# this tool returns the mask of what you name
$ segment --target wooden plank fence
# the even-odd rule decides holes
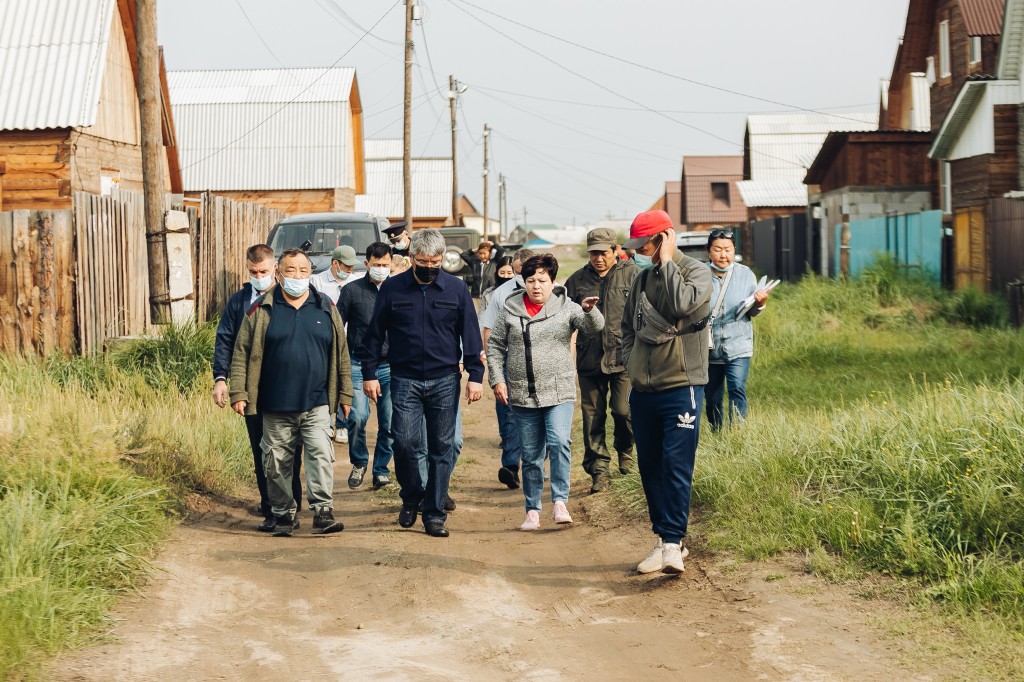
[[[198,233],[196,237],[196,310],[200,322],[215,318],[223,309],[229,297],[248,281],[248,273],[244,264],[245,251],[252,245],[266,242],[270,230],[277,221],[288,215],[258,204],[237,202],[207,193],[202,194]]]

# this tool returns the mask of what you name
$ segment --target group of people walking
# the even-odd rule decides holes
[[[217,331],[214,401],[245,416],[260,492],[261,530],[285,537],[300,525],[296,515],[301,506],[300,459],[306,466],[306,500],[314,513],[313,532],[333,534],[345,526],[333,516],[333,440],[347,440],[352,468],[348,486],[359,488],[370,465],[365,427],[374,401],[378,425],[371,472],[374,489],[390,484],[389,465],[393,457],[402,503],[398,524],[410,529],[420,516],[429,536],[448,537],[447,514],[456,507],[447,490],[462,443],[460,395],[462,374],[469,373],[464,395],[468,405],[482,398],[485,370],[494,395],[502,450],[498,481],[509,488],[523,488],[526,512],[521,531],[540,528],[544,479],[549,477],[553,523],[567,525],[573,410],[579,384],[583,417],[584,468],[592,478],[591,493],[606,491],[614,469],[623,474],[638,465],[657,541],[638,571],[681,572],[701,411],[708,385],[707,415],[713,429],[723,425],[722,398],[727,384],[731,419],[746,417],[745,381],[753,348],[750,318],[764,309],[768,291],[755,291],[753,272],[735,262],[735,244],[730,230],[714,230],[708,242],[708,265],[676,251],[671,219],[661,210],[638,215],[623,246],[610,229],[594,229],[587,236],[588,263],[560,285],[556,258],[522,248],[510,257],[490,241],[462,254],[473,272],[469,285],[440,269],[447,244],[436,229],[409,232],[401,223],[387,229],[390,243],[375,242],[365,249],[365,277],[352,276],[358,254],[348,245],[334,250],[330,269],[312,276],[310,259],[299,249],[288,249],[276,258],[267,245],[253,245],[245,256],[251,280],[229,300]],[[605,438],[608,408],[612,413],[614,464]],[[396,257],[409,259],[405,270],[395,266]]]

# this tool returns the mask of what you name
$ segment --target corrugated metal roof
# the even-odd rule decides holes
[[[747,209],[737,185],[742,179],[742,173],[716,176],[711,175],[697,176],[686,175],[685,215],[682,222],[689,223],[714,223],[744,221],[747,216]],[[712,183],[728,183],[729,209],[716,209],[713,204]]]
[[[720,175],[743,175],[743,155],[737,156],[686,156],[683,160],[683,176]]]
[[[404,150],[403,147],[403,139],[400,138],[396,139],[376,139],[364,141],[364,157],[366,160],[375,159],[402,158]]]
[[[167,74],[169,87],[174,105],[268,103],[348,102],[356,68],[348,67],[330,68],[306,68],[284,69],[187,71],[171,72]]]
[[[351,186],[347,165],[348,147],[352,139],[349,97],[356,70],[349,68],[324,69],[283,69],[244,71],[192,71],[167,73],[182,169],[184,191],[221,190],[279,190],[324,189]],[[298,93],[320,76],[324,77],[304,93]]]
[[[746,206],[763,207],[789,207],[806,206],[808,197],[806,186],[801,181],[778,180],[759,181],[755,180],[736,182],[736,184]]]
[[[417,159],[413,158],[410,165],[412,185],[412,210],[414,218],[447,218],[451,216],[452,166],[450,159]],[[402,218],[404,211],[404,197],[401,159],[388,158],[372,160],[367,159],[365,163],[366,193],[355,197],[355,210],[392,218]]]
[[[1005,0],[960,0],[960,6],[968,36],[996,36],[1001,35]]]
[[[1003,24],[1004,29],[1000,41],[997,74],[999,79],[1016,80],[1020,77],[1022,62],[1022,53],[1024,53],[1024,0],[1007,0]]]
[[[19,129],[63,128],[94,125],[96,116],[114,9],[114,0],[2,0],[0,8],[0,130]]]
[[[747,127],[749,138],[751,179],[755,181],[793,181],[800,185],[810,162],[816,157],[828,133],[835,131],[868,131],[877,129],[878,116],[877,112],[835,115],[810,113],[778,114],[760,114],[748,116]],[[763,205],[750,203],[744,194],[744,202],[749,206]],[[762,204],[767,205],[794,205],[790,204]]]

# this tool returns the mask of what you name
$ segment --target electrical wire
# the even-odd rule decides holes
[[[182,168],[182,171],[204,162],[228,148],[251,134],[294,102],[327,74],[360,43],[366,34],[364,34],[329,67],[319,76],[287,102],[242,135],[206,156]],[[396,0],[374,24],[370,30],[376,27],[403,0]]]
[[[404,101],[394,105],[380,110],[368,115],[364,116],[364,120],[380,114],[391,110],[395,108],[400,107],[404,105]],[[429,93],[422,93],[413,97],[412,97],[410,101],[413,102],[429,95]]]
[[[383,127],[368,136],[367,135],[367,139],[372,139],[378,134],[392,125],[404,119],[404,110],[402,116],[390,122]],[[411,109],[410,114],[417,109],[423,105],[429,99],[425,99]]]
[[[436,88],[439,94],[443,96],[445,91],[442,90],[436,79],[436,73],[433,69],[426,35],[423,21],[421,20],[419,25],[421,34],[423,38],[424,48],[428,62],[428,69],[430,72]]]
[[[436,132],[441,120],[446,112],[442,109],[440,114],[438,116],[433,129],[426,143],[423,148],[423,151],[420,156],[425,156],[430,143],[432,141],[433,137]]]
[[[397,46],[404,46],[403,42],[387,40],[367,31],[347,13],[343,9],[335,0],[324,0],[336,9],[339,14],[348,22],[360,31],[363,31],[373,38],[387,44]]]
[[[314,0],[319,7],[332,19],[349,33],[357,37],[359,34],[355,32],[335,15],[329,8],[325,6],[321,0]],[[370,43],[366,43],[368,47],[388,58],[391,61],[395,61],[399,62],[403,61],[383,51]],[[405,45],[402,43],[387,41],[371,34],[370,36],[387,43],[400,46]],[[332,0],[325,0],[324,1],[329,2]]]
[[[503,16],[465,0],[449,0],[453,5],[457,2],[468,5],[505,21],[550,38],[610,59],[681,81],[726,93],[810,113],[823,113],[819,111],[740,92],[683,77],[603,52],[565,39]],[[476,19],[496,32],[501,32],[478,19]],[[862,124],[861,120],[849,118],[849,120]],[[831,116],[842,117],[837,114],[825,114]],[[472,16],[469,12],[463,9],[462,11]]]

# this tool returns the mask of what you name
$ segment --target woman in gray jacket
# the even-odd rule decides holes
[[[522,478],[527,514],[521,530],[538,530],[543,488],[543,465],[546,451],[550,456],[550,482],[554,523],[573,523],[566,507],[570,485],[571,453],[571,430],[576,388],[576,372],[570,349],[570,340],[576,330],[588,335],[604,328],[604,318],[596,306],[599,297],[586,298],[578,305],[568,298],[564,287],[555,283],[558,267],[557,260],[549,254],[531,257],[523,265],[521,274],[525,282],[526,294],[509,296],[491,331],[487,347],[487,354],[490,382],[497,399],[511,407],[519,432],[522,457]]]
[[[734,415],[745,419],[747,415],[747,403],[745,385],[753,352],[753,335],[752,318],[763,312],[769,294],[769,290],[756,290],[757,278],[747,266],[735,263],[735,246],[732,230],[714,229],[709,236],[707,248],[710,261],[707,266],[712,270],[713,290],[710,301],[712,308],[711,343],[709,355],[708,382],[705,389],[706,413],[711,429],[718,430],[723,424],[723,400],[727,383],[730,405],[729,417],[731,425]],[[755,299],[754,306],[742,315],[738,314],[743,303],[752,293]],[[725,299],[720,302],[721,290],[727,284]]]

